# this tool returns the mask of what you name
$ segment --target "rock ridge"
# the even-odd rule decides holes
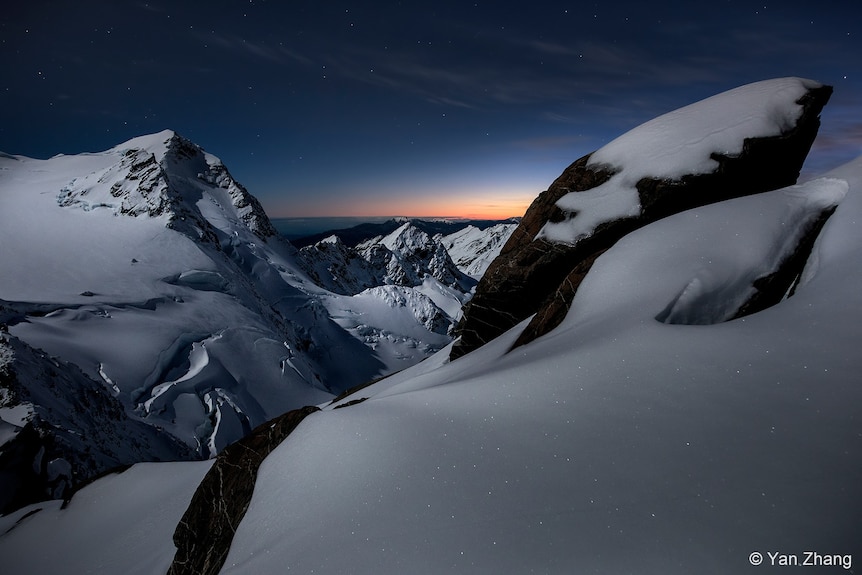
[[[488,342],[529,317],[535,315],[516,345],[521,345],[549,331],[561,322],[579,286],[595,259],[623,236],[656,220],[694,207],[785,187],[795,183],[820,125],[819,115],[832,93],[832,86],[811,84],[796,102],[802,108],[795,124],[775,136],[744,138],[741,153],[730,155],[714,153],[710,156],[718,165],[711,173],[688,173],[675,179],[642,177],[636,184],[641,214],[598,224],[592,233],[571,244],[550,241],[536,237],[546,223],[562,221],[574,215],[564,213],[556,203],[567,193],[591,190],[608,181],[616,172],[614,167],[590,164],[592,153],[576,160],[530,206],[516,229],[478,284],[473,298],[465,307],[463,317],[456,329],[457,340],[450,354],[450,359],[456,359]]]

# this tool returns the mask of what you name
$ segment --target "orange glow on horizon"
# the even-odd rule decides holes
[[[361,201],[322,205],[316,203],[299,206],[295,204],[281,209],[275,209],[273,217],[386,217],[391,216],[464,219],[481,219],[498,220],[522,216],[534,198],[525,195],[494,197],[462,197],[447,195],[446,197],[426,198],[402,197],[398,198],[384,197],[373,197],[365,198]]]

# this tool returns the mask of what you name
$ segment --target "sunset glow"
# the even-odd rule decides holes
[[[477,219],[501,219],[523,215],[535,195],[523,194],[501,197],[492,199],[479,196],[473,197],[459,197],[452,195],[443,195],[423,197],[406,196],[402,198],[370,197],[349,203],[335,204],[308,202],[291,206],[289,210],[283,209],[277,212],[287,214],[292,217],[318,217],[349,216],[353,217],[382,216],[443,217]]]

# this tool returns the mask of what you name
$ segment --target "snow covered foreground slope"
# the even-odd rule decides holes
[[[655,222],[627,236],[595,261],[563,323],[546,335],[510,351],[525,323],[457,361],[447,362],[447,351],[342,400],[368,399],[338,410],[330,406],[308,416],[261,466],[249,509],[239,526],[222,573],[585,573],[733,573],[769,570],[770,553],[839,557],[850,569],[828,568],[822,572],[852,572],[859,560],[862,470],[862,390],[858,385],[862,267],[862,158],[804,185],[702,207]],[[60,572],[67,563],[96,572],[162,572],[140,569],[138,557],[167,552],[162,538],[144,532],[108,570],[103,559],[118,555],[96,542],[68,550],[74,534],[46,510],[26,518],[0,540],[0,556],[11,571]],[[795,295],[764,311],[737,320],[688,325],[666,321],[666,310],[703,310],[723,301],[722,287],[762,276],[811,215],[836,204],[815,245]],[[96,512],[110,506],[115,495],[101,499],[73,499],[69,508],[103,526],[108,520]],[[171,532],[176,524],[176,514],[154,509],[145,519]],[[136,465],[127,479],[129,492],[149,484]],[[764,566],[751,566],[752,552],[763,553]],[[80,494],[101,489],[99,481]],[[29,508],[7,519],[16,522]]]
[[[358,394],[370,399],[345,409],[311,415],[263,464],[250,508],[235,537],[223,573],[277,572],[287,566],[299,572],[412,573],[470,572],[731,573],[753,571],[748,554],[817,552],[862,558],[859,517],[862,512],[862,389],[859,385],[862,302],[858,286],[862,284],[862,159],[822,180],[804,186],[702,208],[663,220],[627,237],[597,262],[563,325],[549,335],[507,354],[518,329],[453,363],[390,378]],[[810,200],[841,203],[819,239],[806,283],[793,297],[768,310],[743,319],[706,326],[668,325],[654,319],[692,278],[705,274],[728,279],[747,272],[752,264],[739,253],[769,254],[782,239],[787,213]]]
[[[523,323],[497,340],[451,363],[422,364],[344,399],[369,398],[348,408],[313,414],[262,465],[250,507],[234,539],[223,573],[273,572],[287,566],[299,572],[414,573],[469,572],[736,573],[751,570],[750,553],[816,553],[861,558],[862,390],[859,385],[862,302],[858,287],[862,281],[862,158],[854,163],[803,185],[699,208],[661,220],[627,236],[598,259],[581,286],[562,325],[542,338],[510,351]],[[770,273],[813,220],[837,206],[815,244],[795,294],[769,309],[730,322],[718,311],[731,297],[744,299],[753,281]],[[667,320],[673,315],[712,319],[693,326]],[[723,103],[746,108],[747,98]],[[723,126],[700,125],[713,135]],[[676,125],[664,125],[671,139]]]

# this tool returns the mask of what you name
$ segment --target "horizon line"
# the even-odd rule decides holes
[[[369,219],[367,218],[388,220],[389,219],[422,219],[429,220],[436,219],[440,220],[444,219],[449,220],[503,220],[522,217],[522,215],[516,215],[503,217],[486,215],[451,216],[421,215],[308,215],[310,216],[303,215],[295,216],[292,215],[288,216],[270,216],[270,220],[283,219]]]

